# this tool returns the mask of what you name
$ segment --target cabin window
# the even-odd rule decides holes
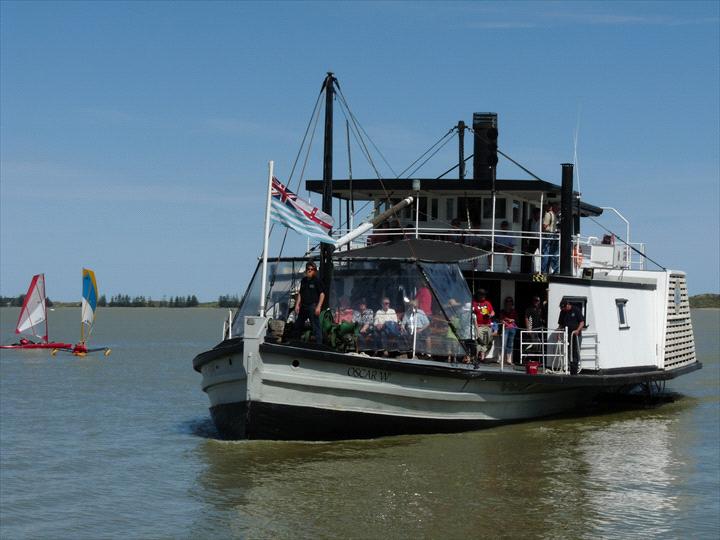
[[[427,197],[418,197],[419,213],[419,221],[428,221],[427,204]]]
[[[436,198],[432,198],[431,201],[431,219],[436,220],[438,219],[439,204],[439,200]]]
[[[468,221],[468,215],[469,217],[470,225],[474,228],[479,228],[480,226],[481,214],[480,213],[482,200],[478,197],[458,197],[458,218],[462,221]]]
[[[496,198],[495,211],[495,219],[506,219],[506,198]],[[488,198],[483,200],[483,217],[487,219],[492,219],[492,198]]]
[[[446,210],[445,219],[449,222],[456,217],[462,221],[462,216],[456,216],[454,212],[454,198],[446,198],[446,205],[445,212]]]
[[[519,201],[515,200],[513,200],[512,210],[513,216],[513,223],[520,223],[521,221],[521,205]]]
[[[616,299],[616,304],[618,319],[619,328],[622,329],[629,328],[627,317],[627,299]]]

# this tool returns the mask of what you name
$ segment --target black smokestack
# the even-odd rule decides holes
[[[569,276],[573,276],[572,259],[573,212],[573,164],[562,164],[561,206],[560,239],[560,275]]]
[[[473,180],[492,182],[495,180],[496,167],[498,160],[497,153],[498,125],[496,113],[473,113],[474,146],[473,169]]]

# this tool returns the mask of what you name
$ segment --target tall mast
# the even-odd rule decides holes
[[[323,84],[325,92],[325,117],[324,140],[323,181],[322,211],[332,216],[332,182],[333,142],[333,107],[336,79],[332,72],[328,72]],[[321,246],[320,274],[325,290],[326,300],[325,307],[329,306],[332,278],[332,254],[334,249],[332,245],[324,243]]]

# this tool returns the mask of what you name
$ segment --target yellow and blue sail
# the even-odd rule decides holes
[[[82,284],[81,331],[81,339],[85,340],[90,333],[94,322],[96,307],[97,309],[98,289],[94,273],[92,270],[83,268],[82,273]],[[87,333],[84,331],[87,327]]]

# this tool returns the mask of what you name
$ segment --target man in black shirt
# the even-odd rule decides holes
[[[295,306],[296,319],[295,324],[295,330],[298,335],[302,333],[306,319],[310,319],[316,344],[322,344],[322,331],[319,317],[325,297],[325,292],[322,283],[317,274],[317,268],[314,262],[308,262],[306,265],[306,275],[302,279],[300,283],[300,287]]]
[[[571,375],[576,375],[578,372],[580,353],[579,351],[582,339],[581,332],[585,325],[585,319],[580,310],[564,299],[560,303],[560,314],[558,320],[558,330],[564,329],[568,335],[571,350],[570,369]]]

